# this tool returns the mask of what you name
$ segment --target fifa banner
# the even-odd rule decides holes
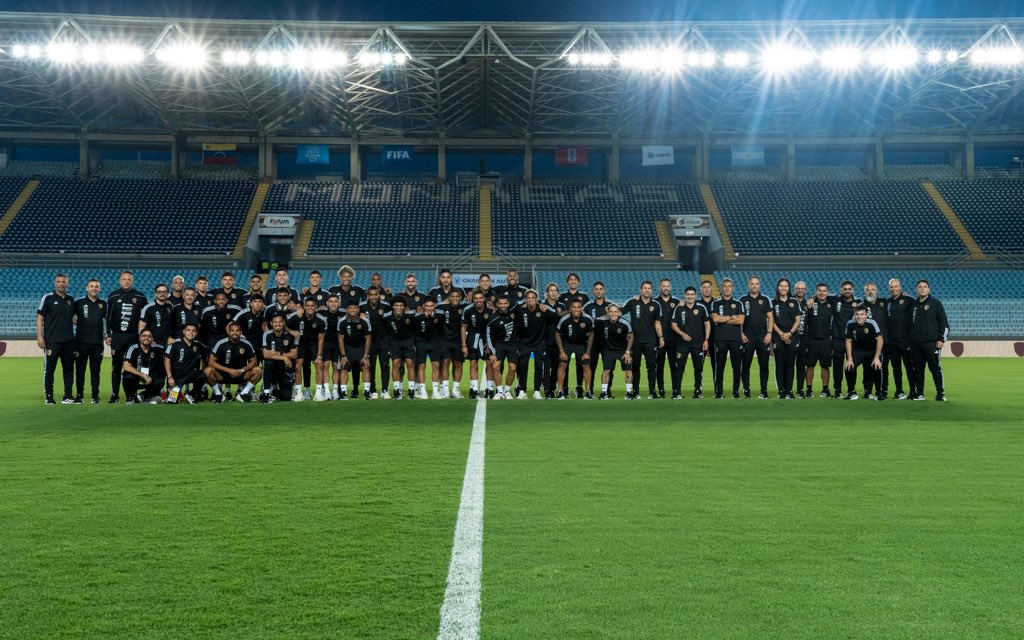
[[[674,165],[674,146],[642,146],[642,166]]]
[[[296,148],[296,164],[329,164],[330,160],[329,149],[328,145],[324,144],[299,144]]]
[[[740,167],[765,166],[765,154],[763,146],[731,146],[732,167]]]
[[[236,163],[236,152],[237,148],[235,144],[214,144],[204,143],[202,146],[202,164],[207,165],[228,165]]]
[[[711,227],[710,216],[706,215],[669,215],[669,223],[674,235],[676,238],[689,237],[705,237],[711,235]]]
[[[558,146],[555,150],[555,165],[561,167],[568,167],[572,166],[581,167],[586,167],[588,164],[588,148],[585,146]]]
[[[401,166],[411,162],[414,157],[413,146],[406,146],[386,145],[382,147],[382,165],[386,167],[389,166]]]
[[[455,273],[452,277],[452,282],[453,286],[464,289],[468,291],[479,286],[479,273],[475,274]],[[502,272],[501,274],[490,274],[491,278],[491,286],[495,287],[507,285],[507,276]]]

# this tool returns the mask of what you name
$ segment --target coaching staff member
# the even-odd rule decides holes
[[[107,322],[108,332],[107,343],[111,348],[112,363],[111,380],[112,394],[109,401],[113,405],[119,402],[118,390],[121,385],[123,360],[127,349],[138,342],[139,335],[138,330],[143,308],[147,305],[147,299],[141,292],[134,288],[134,277],[131,271],[123,271],[120,276],[120,288],[111,293],[107,301]]]
[[[74,317],[75,307],[73,298],[67,294],[68,278],[65,274],[56,274],[54,281],[54,290],[42,298],[37,311],[36,324],[37,345],[45,352],[44,384],[45,404],[55,404],[53,393],[54,382],[53,378],[58,361],[61,365],[64,385],[64,404],[70,404],[74,402],[72,394],[73,388],[75,353]]]

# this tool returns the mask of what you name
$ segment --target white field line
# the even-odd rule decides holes
[[[486,401],[480,400],[477,404],[452,549],[452,553],[445,594],[440,614],[440,627],[437,640],[477,640],[480,636],[483,514],[484,500],[484,470],[486,414]]]

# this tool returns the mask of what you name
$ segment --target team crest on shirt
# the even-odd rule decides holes
[[[693,315],[697,316],[698,314],[699,316],[699,310],[697,310],[696,308],[692,310]]]
[[[673,302],[671,303],[670,304],[670,308],[674,308],[673,309],[677,306],[677,303]]]
[[[51,356],[52,354],[52,350],[47,349],[46,354],[47,356]]]
[[[731,309],[736,309],[737,306],[736,303],[732,303],[730,306]]]
[[[924,310],[927,311],[929,310],[929,305],[925,304],[927,305],[924,305]]]
[[[900,299],[899,304],[902,305],[906,302],[902,299]]]
[[[244,347],[241,347],[239,351],[240,355],[245,355],[246,351]]]
[[[483,316],[484,320],[488,320],[490,316],[488,316],[490,315],[485,313]]]
[[[72,300],[70,298],[65,300],[70,307],[72,304]]]
[[[539,311],[535,312],[535,318],[540,318],[542,315],[543,314]]]
[[[132,303],[135,304],[137,303],[138,299],[136,298],[132,298]]]
[[[868,327],[864,327],[863,329],[863,333],[867,334],[869,331]]]
[[[652,305],[648,305],[648,308],[649,312],[653,312],[654,308],[654,306]]]
[[[616,329],[616,333],[619,334],[623,333],[622,332],[622,328],[620,327]]]
[[[197,352],[197,346],[193,345],[192,348],[193,352]]]
[[[789,304],[789,308],[794,308],[795,304],[796,303],[790,302]]]
[[[283,343],[284,346],[289,346],[290,342],[289,340],[284,340]]]
[[[101,302],[97,304],[99,309],[103,309],[104,307],[104,303]]]
[[[758,300],[759,305],[763,306],[765,303],[763,298],[762,298]]]

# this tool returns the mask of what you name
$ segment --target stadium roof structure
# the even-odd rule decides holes
[[[404,23],[282,22],[168,19],[0,12],[0,131],[288,136],[492,138],[531,139],[582,137],[615,140],[704,136],[847,136],[1024,134],[1024,56],[1017,38],[1024,38],[1024,19],[971,20],[679,23]]]

